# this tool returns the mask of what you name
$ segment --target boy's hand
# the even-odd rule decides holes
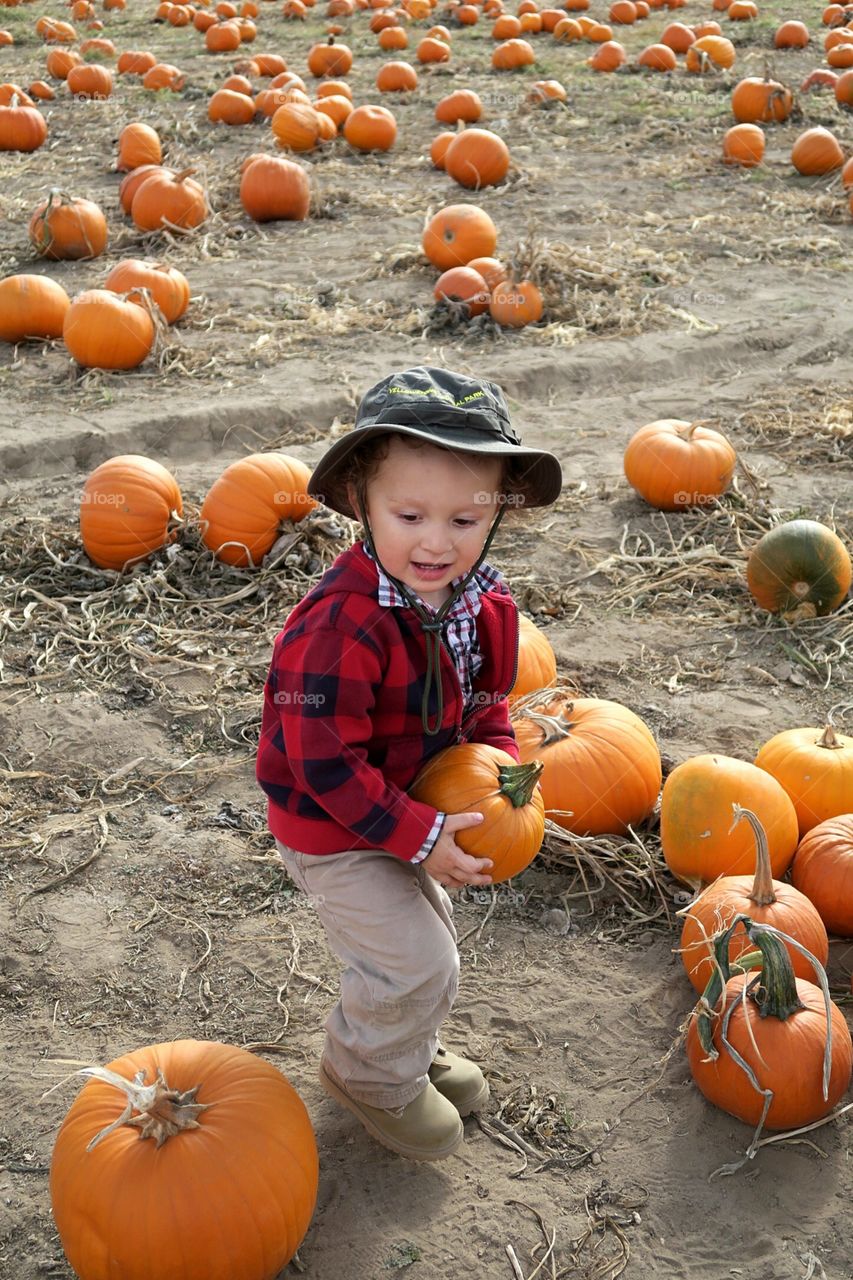
[[[486,885],[492,882],[486,870],[494,865],[491,859],[471,857],[459,847],[453,837],[455,832],[478,825],[483,821],[483,815],[479,813],[446,814],[442,831],[433,849],[422,864],[427,873],[447,888],[455,889],[470,885]]]

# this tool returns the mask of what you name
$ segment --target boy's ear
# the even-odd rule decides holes
[[[347,499],[358,520],[362,520],[361,510],[358,502],[354,485],[350,482],[347,482],[346,489]]]

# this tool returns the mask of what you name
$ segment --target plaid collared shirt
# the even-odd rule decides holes
[[[466,710],[473,700],[473,680],[482,666],[483,658],[478,641],[476,619],[480,609],[482,592],[503,581],[498,570],[484,562],[449,611],[442,625],[442,635],[451,654],[458,675]],[[378,577],[378,603],[385,607],[407,607],[407,602],[389,579],[366,545],[362,544],[365,552],[376,565]],[[438,812],[434,824],[417,855],[411,859],[412,863],[418,863],[428,856],[440,834],[446,814]],[[435,615],[438,611],[418,596],[425,608]],[[461,581],[461,575],[450,583],[452,589]]]

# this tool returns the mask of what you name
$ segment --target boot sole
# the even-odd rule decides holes
[[[459,1131],[450,1144],[442,1148],[427,1150],[396,1141],[384,1132],[361,1107],[357,1100],[353,1099],[332,1079],[321,1062],[318,1075],[321,1085],[330,1096],[356,1116],[365,1129],[383,1146],[395,1153],[417,1162],[428,1162],[440,1160],[453,1154],[463,1142],[464,1131],[460,1121]]]

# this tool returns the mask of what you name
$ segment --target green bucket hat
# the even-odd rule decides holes
[[[367,391],[358,407],[354,429],[334,443],[317,464],[308,483],[308,493],[318,501],[351,518],[356,518],[340,476],[354,449],[373,437],[395,433],[409,435],[448,449],[519,460],[525,484],[525,505],[542,507],[556,501],[563,483],[559,460],[552,453],[523,446],[510,421],[506,400],[499,385],[436,367],[420,366],[388,376]],[[438,735],[443,721],[443,692],[439,672],[442,628],[452,607],[482,565],[505,511],[505,504],[500,504],[477,561],[435,613],[401,581],[386,571],[377,554],[367,515],[365,488],[358,492],[366,548],[418,618],[426,636],[427,666],[421,713],[426,736]],[[438,696],[434,724],[430,725],[430,697],[434,685]]]

